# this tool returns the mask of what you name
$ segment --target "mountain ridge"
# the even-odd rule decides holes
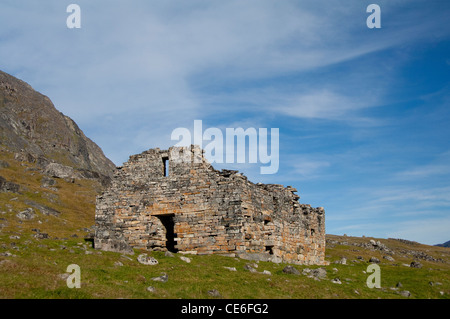
[[[445,247],[450,247],[450,239],[449,241],[439,244],[434,245],[434,246]]]
[[[50,163],[58,163],[81,171],[95,173],[107,178],[111,177],[115,168],[114,163],[106,157],[100,147],[87,137],[79,127],[72,119],[56,109],[51,100],[46,96],[34,90],[28,83],[0,70],[0,147],[15,153],[16,159],[36,163],[43,169]]]

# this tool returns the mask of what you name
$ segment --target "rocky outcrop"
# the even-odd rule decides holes
[[[18,192],[20,187],[19,185],[12,182],[8,181],[4,178],[1,175],[0,178],[0,192],[11,192],[16,193]]]
[[[101,149],[85,135],[73,120],[56,110],[49,98],[37,92],[28,84],[0,70],[0,147],[16,154],[15,159],[36,163],[44,170],[51,170],[47,167],[53,163],[90,173],[83,174],[100,178],[105,177],[110,178],[116,166],[110,160],[106,158]]]

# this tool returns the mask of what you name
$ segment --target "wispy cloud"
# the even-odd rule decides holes
[[[450,177],[450,150],[445,152],[437,155],[430,163],[421,165],[416,165],[413,167],[409,168],[397,173],[396,177],[400,179],[418,179],[431,178],[437,175],[441,177]]]
[[[386,237],[412,239],[421,243],[432,245],[443,243],[448,241],[448,231],[450,228],[450,220],[449,216],[438,218],[425,218],[417,220],[409,220],[397,223],[394,228],[389,232],[387,232]]]
[[[330,163],[326,161],[318,159],[315,159],[311,156],[307,157],[303,156],[298,156],[288,165],[292,168],[289,170],[289,174],[295,178],[299,180],[312,179],[317,179],[325,174],[324,170],[329,167],[330,167]]]
[[[382,30],[370,30],[365,26],[367,4],[360,1],[343,2],[338,0],[316,1],[229,0],[153,1],[135,0],[131,3],[78,0],[82,13],[82,29],[70,30],[65,27],[67,3],[4,0],[0,6],[0,68],[27,81],[36,89],[49,96],[59,110],[72,117],[87,134],[103,148],[106,155],[119,165],[131,155],[152,147],[169,147],[171,131],[178,127],[191,128],[195,119],[202,119],[207,127],[280,128],[280,172],[272,177],[257,174],[260,165],[239,165],[238,169],[255,181],[306,184],[308,196],[326,207],[328,225],[346,227],[380,228],[391,213],[416,218],[421,210],[429,212],[437,205],[448,209],[449,155],[437,156],[448,149],[445,127],[448,116],[448,88],[422,89],[421,98],[407,90],[412,80],[422,79],[423,73],[403,74],[419,51],[450,39],[450,29],[446,27],[449,11],[444,2],[378,0],[382,10]],[[414,147],[433,153],[419,161],[411,158]],[[448,67],[448,57],[442,56],[427,62],[442,61],[442,68]],[[426,112],[417,115],[412,108],[421,102]],[[428,139],[418,140],[429,127],[434,133]],[[434,79],[425,85],[433,86],[438,81]]]

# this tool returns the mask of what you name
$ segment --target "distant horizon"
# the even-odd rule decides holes
[[[0,69],[28,83],[36,90],[49,97],[59,111],[72,118],[89,138],[101,147],[105,155],[118,167],[130,156],[155,147],[167,148],[175,144],[170,135],[177,128],[186,128],[193,132],[195,120],[202,120],[204,129],[255,128],[279,128],[279,168],[275,174],[260,174],[261,163],[213,164],[216,169],[238,169],[253,182],[280,184],[297,188],[301,203],[325,208],[326,233],[379,238],[398,238],[434,245],[448,241],[450,225],[450,55],[450,29],[446,27],[450,9],[449,1],[401,0],[363,2],[356,0],[289,1],[277,2],[268,0],[230,1],[153,1],[135,0],[126,3],[82,0],[73,2],[79,7],[81,20],[73,19],[69,3],[4,0],[0,5]],[[370,27],[369,4],[377,4],[380,9],[380,27]]]

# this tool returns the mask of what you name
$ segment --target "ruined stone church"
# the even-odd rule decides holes
[[[299,203],[299,197],[295,188],[274,184],[253,184],[243,174],[230,170],[215,170],[203,156],[203,151],[197,146],[190,147],[172,147],[168,150],[152,149],[133,156],[121,167],[117,168],[111,184],[102,195],[97,197],[95,221],[96,225],[94,244],[97,249],[130,253],[135,249],[168,251],[195,254],[221,254],[249,259],[298,264],[324,264],[325,246],[325,217],[323,208],[313,208],[309,205]]]

